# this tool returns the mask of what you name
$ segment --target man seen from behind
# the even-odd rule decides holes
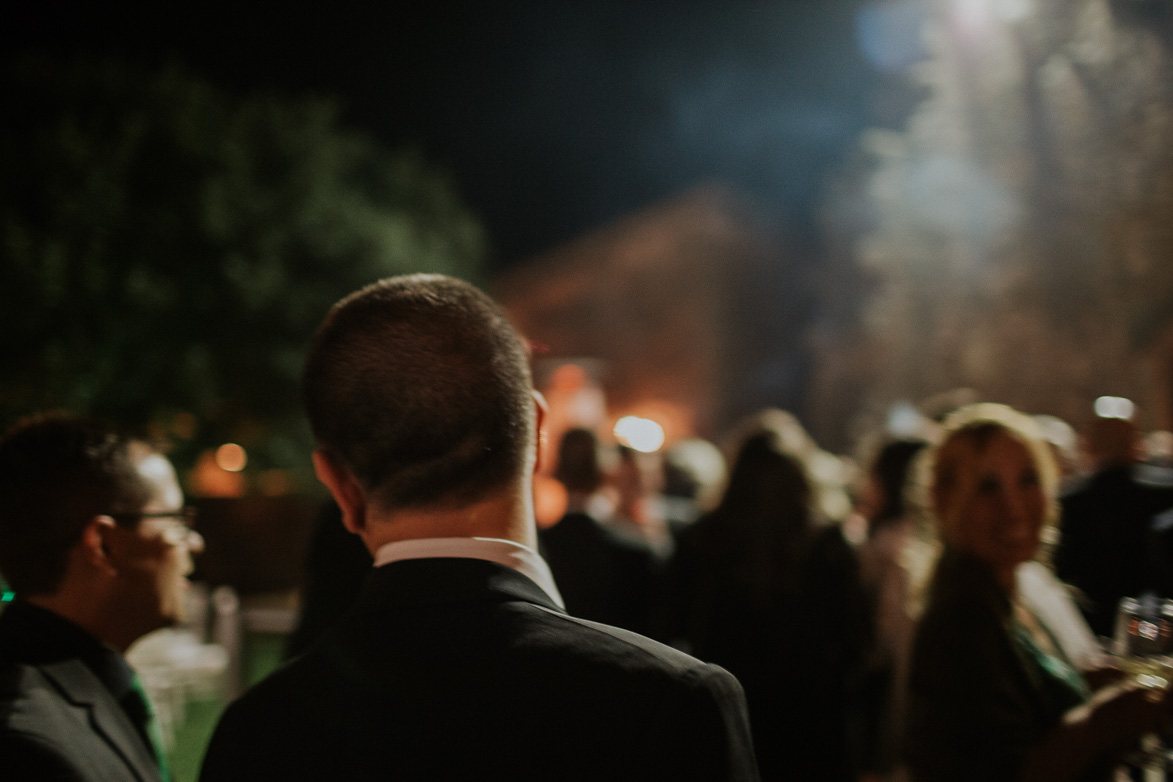
[[[310,349],[304,377],[305,402],[318,445],[312,460],[341,510],[343,522],[370,550],[376,563],[357,605],[323,640],[230,706],[213,737],[202,772],[204,782],[262,779],[756,780],[742,689],[730,674],[634,633],[565,615],[548,568],[537,554],[531,490],[543,406],[533,389],[524,345],[496,304],[471,285],[441,275],[416,275],[382,280],[338,302],[321,326]]]

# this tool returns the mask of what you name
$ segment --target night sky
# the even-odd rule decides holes
[[[263,89],[337,96],[346,123],[367,130],[389,145],[413,144],[452,175],[468,204],[484,218],[498,269],[702,183],[720,181],[743,191],[800,226],[810,226],[825,176],[850,148],[862,127],[877,120],[871,108],[882,74],[867,62],[856,40],[856,18],[865,0],[806,0],[679,2],[560,1],[340,3],[295,13],[284,7],[189,6],[187,11],[146,4],[40,2],[6,3],[0,23],[0,49],[6,57],[29,47],[63,53],[90,52],[152,65],[174,58],[221,86],[236,91]]]

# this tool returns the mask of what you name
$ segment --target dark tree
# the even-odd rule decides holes
[[[359,133],[340,127],[330,100],[230,95],[177,67],[148,74],[111,62],[27,59],[3,73],[6,120],[0,128],[0,355],[0,423],[46,408],[66,409],[151,426],[178,438],[177,459],[188,461],[202,448],[229,440],[244,443],[262,466],[304,467],[308,434],[301,420],[296,386],[304,348],[314,327],[337,297],[384,275],[413,271],[445,272],[476,280],[485,241],[479,223],[460,202],[448,180],[411,151],[389,152]]]

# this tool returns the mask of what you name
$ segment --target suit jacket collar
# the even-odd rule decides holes
[[[357,605],[359,612],[376,611],[402,606],[477,601],[500,602],[519,601],[531,603],[560,613],[564,613],[536,583],[516,570],[497,563],[484,560],[457,558],[429,558],[397,561],[374,569],[368,577]]]
[[[111,694],[115,701],[119,701],[131,691],[134,673],[122,655],[75,624],[53,612],[18,599],[8,606],[0,617],[0,660],[36,665],[68,660],[78,660],[84,663]]]
[[[156,759],[129,717],[87,666],[79,660],[65,660],[37,666],[44,676],[72,706],[86,710],[91,728],[120,756],[140,781],[149,782],[161,779]]]
[[[153,751],[118,701],[131,691],[134,673],[121,655],[69,621],[37,606],[18,601],[9,605],[0,617],[0,664],[27,666],[37,669],[69,706],[86,712],[87,723],[93,731],[119,755],[140,780],[159,780],[160,776]]]

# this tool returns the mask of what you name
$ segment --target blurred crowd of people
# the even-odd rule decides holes
[[[1167,711],[1163,689],[1144,692],[1120,672],[1117,615],[1122,599],[1173,597],[1173,475],[1161,435],[1144,439],[1129,416],[1092,416],[1080,430],[1052,416],[1030,416],[1001,405],[965,401],[911,417],[863,442],[853,457],[837,458],[819,448],[793,416],[780,410],[765,410],[743,421],[722,448],[703,440],[686,440],[660,453],[640,453],[587,429],[571,429],[560,439],[553,475],[568,491],[566,515],[540,531],[540,543],[571,614],[635,630],[727,668],[745,688],[762,779],[824,780],[1111,779],[1135,754],[1139,735],[1161,729]],[[706,459],[681,457],[702,450]]]
[[[201,779],[671,779],[821,782],[1112,782],[1166,778],[1173,667],[1173,434],[1140,434],[1129,400],[1103,397],[1080,426],[955,394],[919,411],[905,405],[849,459],[826,452],[787,411],[764,409],[740,423],[721,446],[694,437],[644,452],[592,428],[570,428],[559,436],[550,477],[563,488],[564,509],[546,519],[536,512],[535,476],[549,460],[540,443],[549,408],[534,388],[526,345],[491,298],[466,283],[436,274],[382,279],[342,300],[327,314],[310,348],[302,387],[316,442],[314,470],[329,492],[310,546],[300,622],[289,639],[288,663],[227,706],[204,761]],[[157,714],[125,654],[142,636],[183,621],[187,580],[204,545],[172,467],[159,447],[112,425],[53,415],[28,419],[0,439],[0,564],[12,590],[0,618],[0,775],[7,779],[171,779]]]

